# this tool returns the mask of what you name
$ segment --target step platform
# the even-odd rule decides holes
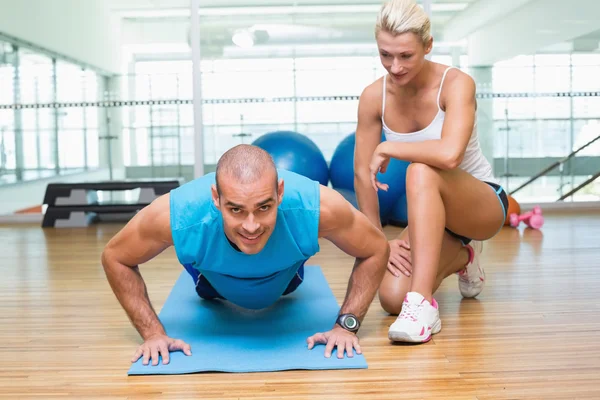
[[[64,228],[87,227],[92,223],[106,221],[126,221],[130,219],[140,210],[162,195],[167,193],[183,184],[183,179],[175,178],[164,178],[160,179],[151,179],[91,182],[61,183],[51,183],[47,185],[43,203],[47,206],[42,223],[42,227]],[[138,197],[134,200],[128,199],[123,201],[125,191],[139,191]],[[103,192],[101,197],[107,197],[112,199],[99,201],[99,192]],[[121,198],[113,201],[112,197]]]

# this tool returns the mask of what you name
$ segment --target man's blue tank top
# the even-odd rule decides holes
[[[233,303],[245,308],[258,309],[267,307],[274,303],[282,294],[302,263],[319,251],[318,233],[320,210],[320,184],[298,174],[284,170],[278,170],[279,178],[284,180],[284,193],[282,202],[279,206],[275,228],[265,246],[258,254],[250,255],[238,251],[232,247],[224,232],[222,214],[214,205],[211,195],[211,185],[215,183],[215,173],[211,173],[182,185],[170,192],[170,221],[175,251],[179,261],[186,269],[193,268],[197,270],[208,280],[218,293]]]

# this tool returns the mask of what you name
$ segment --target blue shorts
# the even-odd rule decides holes
[[[227,300],[217,292],[215,288],[210,283],[199,271],[192,267],[184,265],[185,268],[192,277],[196,283],[196,293],[202,298],[207,300],[216,299],[220,299]],[[286,288],[282,295],[284,296],[295,291],[303,281],[304,277],[304,263],[302,263],[298,270]]]
[[[508,207],[508,198],[507,194],[503,188],[499,185],[491,182],[487,182],[483,181],[494,189],[499,201],[500,201],[504,214],[503,224],[506,219]],[[459,235],[446,228],[445,230],[452,236],[460,240],[465,247],[469,243],[473,240],[461,235]],[[501,229],[503,225],[499,228]]]

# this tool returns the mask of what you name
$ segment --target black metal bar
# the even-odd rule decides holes
[[[103,101],[63,102],[44,103],[36,104],[29,103],[25,104],[0,104],[0,109],[39,108],[59,108],[82,107],[98,107],[105,108],[130,106],[184,104],[189,105],[193,104],[193,99],[186,99],[135,100],[109,100]],[[235,104],[258,103],[297,102],[326,101],[358,101],[360,96],[356,95],[333,95],[329,96],[311,96],[260,98],[240,98],[218,99],[203,99],[202,104]],[[566,98],[573,97],[600,97],[600,91],[596,92],[567,92],[545,93],[480,93],[476,94],[476,98],[480,99],[495,98],[540,98],[551,97],[549,98],[562,97]]]
[[[600,170],[599,172],[595,174],[587,180],[585,181],[581,184],[567,193],[561,196],[557,201],[561,201],[569,197],[578,191],[582,188],[586,186],[590,183],[597,179],[600,175]]]
[[[571,153],[565,157],[557,161],[541,171],[530,179],[509,193],[511,195],[512,195],[523,188],[527,186],[531,183],[555,168],[567,161],[574,156],[579,152],[593,143],[600,139],[600,135],[595,138],[584,145],[575,151]]]

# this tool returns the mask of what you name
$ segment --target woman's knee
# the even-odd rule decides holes
[[[401,311],[402,306],[402,302],[388,298],[389,297],[383,296],[380,292],[379,296],[380,304],[384,311],[392,315],[399,315]]]
[[[427,186],[438,183],[440,175],[438,169],[422,163],[412,163],[407,167],[406,177],[406,181],[407,191],[418,187]]]
[[[385,277],[380,286],[378,295],[381,306],[385,311],[393,315],[399,314],[401,310],[403,302],[410,285],[410,279],[404,276],[396,277],[387,271]]]

